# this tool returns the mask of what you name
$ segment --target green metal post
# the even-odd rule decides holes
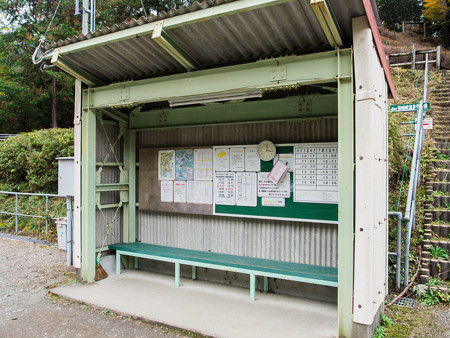
[[[126,195],[123,206],[123,242],[128,243],[136,241],[136,132],[127,130],[124,135],[124,171],[126,174],[121,183],[127,183],[128,187],[128,192],[121,192],[121,196]],[[137,258],[129,257],[128,260],[129,266],[133,266],[137,269],[138,263]],[[122,128],[128,128],[128,126],[121,125]]]
[[[341,55],[339,49],[338,52],[338,136],[339,204],[338,235],[338,337],[351,337],[352,321],[353,275],[353,245],[354,223],[354,121],[353,96],[353,85],[352,76],[343,78],[340,76],[344,69],[352,68],[352,57],[348,55]]]
[[[255,301],[255,275],[256,274],[252,273],[250,275],[250,297],[251,301]]]
[[[268,277],[264,277],[264,292],[267,293],[268,293],[269,285]]]
[[[192,266],[192,279],[195,280],[197,279],[196,266]]]
[[[132,131],[126,131],[124,137],[124,170],[127,174],[127,182],[120,182],[123,183],[127,183],[128,187],[128,191],[124,205],[123,222],[123,241],[126,243],[135,242],[136,238],[136,132]]]
[[[95,189],[96,185],[96,116],[95,112],[89,109],[84,109],[82,113],[82,279],[89,283],[94,282],[95,270],[96,263],[95,260],[96,238],[96,193]]]
[[[176,261],[175,266],[175,286],[178,287],[180,286],[180,263],[177,263]]]

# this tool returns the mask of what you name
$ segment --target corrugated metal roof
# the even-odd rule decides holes
[[[211,68],[224,65],[246,62],[263,58],[283,56],[289,54],[301,54],[321,50],[331,49],[327,39],[310,4],[310,0],[294,0],[292,1],[280,1],[276,4],[245,11],[236,11],[219,15],[212,15],[203,20],[185,21],[166,29],[166,33],[187,53],[204,68]],[[156,22],[196,14],[207,13],[241,1],[223,0],[196,2],[190,6],[158,15],[142,18],[84,35],[77,36],[46,45],[45,50],[61,47],[61,56],[67,46],[71,47],[70,52],[64,53],[64,59],[92,75],[106,84],[183,72],[187,70],[153,40],[151,34]],[[345,46],[350,46],[352,39],[352,18],[366,15],[362,0],[335,0],[328,3],[335,17],[342,34]],[[133,31],[136,27],[140,27],[140,34],[130,35]]]

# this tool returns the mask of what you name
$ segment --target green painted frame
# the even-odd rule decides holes
[[[235,66],[199,71],[171,76],[94,88],[83,91],[83,153],[82,184],[83,190],[82,203],[83,207],[82,224],[82,278],[88,282],[93,282],[95,271],[95,195],[96,191],[95,160],[95,134],[96,130],[95,111],[115,107],[130,107],[143,103],[211,92],[211,83],[215,84],[214,91],[284,88],[313,84],[324,84],[333,82],[338,84],[338,116],[339,170],[340,174],[339,181],[338,258],[338,327],[340,336],[350,336],[352,324],[353,270],[354,201],[353,180],[353,169],[354,163],[353,96],[352,49],[334,50],[336,51],[266,60]],[[135,196],[135,138],[134,131],[128,130],[125,144],[126,162],[129,180],[121,191],[127,194],[130,205]],[[129,242],[135,235],[135,210],[128,208],[124,224]],[[287,66],[287,77],[283,80],[271,81],[270,73],[273,67]],[[133,123],[132,115],[127,128]],[[201,122],[194,119],[192,125]],[[116,116],[118,121],[123,120]]]

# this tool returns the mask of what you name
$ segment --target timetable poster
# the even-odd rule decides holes
[[[194,149],[194,180],[213,180],[213,160],[212,149],[208,148],[204,149]]]
[[[337,144],[311,145],[296,145],[294,148],[295,157],[294,194],[294,202],[328,203],[333,204],[338,203],[338,157]]]

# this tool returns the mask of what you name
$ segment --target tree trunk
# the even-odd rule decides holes
[[[58,109],[57,90],[57,82],[55,78],[52,78],[52,88],[53,86],[52,95],[52,108],[51,112],[52,128],[57,128],[57,113]]]

